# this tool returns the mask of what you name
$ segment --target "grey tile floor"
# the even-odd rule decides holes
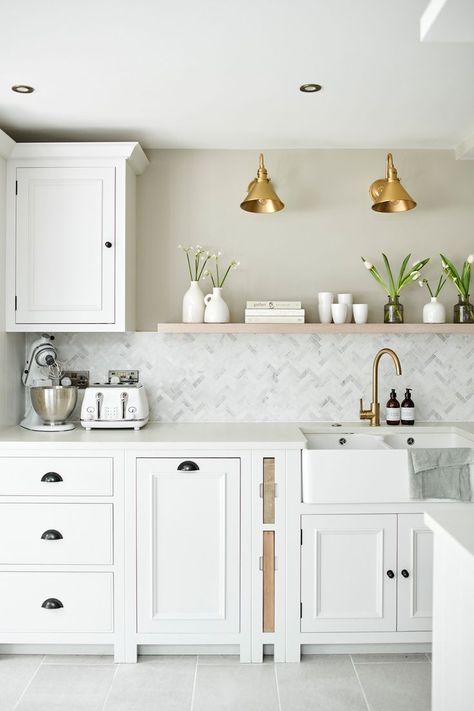
[[[191,656],[171,657],[141,657],[138,665],[113,665],[111,657],[71,656],[0,655],[0,711],[429,711],[431,667],[429,654],[360,655],[321,655],[304,657],[301,664],[274,664],[270,661],[260,665],[241,665],[236,657]]]

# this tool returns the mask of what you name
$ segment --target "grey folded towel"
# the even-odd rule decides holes
[[[411,498],[418,499],[429,499],[433,498],[471,501],[471,468],[474,464],[474,450],[470,448],[454,448],[424,449],[423,448],[410,450],[411,467],[410,480]]]

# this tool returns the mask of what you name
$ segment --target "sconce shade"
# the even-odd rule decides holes
[[[279,198],[271,186],[267,171],[264,164],[264,156],[260,153],[259,160],[259,166],[256,178],[248,185],[248,194],[240,206],[245,211],[256,213],[270,213],[279,211],[284,208],[284,204]]]
[[[387,154],[386,174],[386,178],[377,180],[370,185],[369,193],[373,201],[372,209],[375,211],[389,213],[406,211],[415,208],[417,204],[400,183],[397,172],[393,164],[393,158],[391,153]]]

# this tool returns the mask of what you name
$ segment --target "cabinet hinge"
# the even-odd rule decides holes
[[[15,311],[17,311],[17,299],[18,301],[16,294],[15,296]]]
[[[302,619],[302,610],[303,612],[302,602],[300,602],[300,619]]]
[[[18,181],[15,181],[15,195],[18,195]]]

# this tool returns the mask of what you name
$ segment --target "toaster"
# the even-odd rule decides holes
[[[81,424],[87,431],[96,428],[131,428],[138,430],[148,423],[149,415],[149,409],[145,389],[141,383],[128,384],[121,383],[117,384],[98,384],[85,388],[84,397],[81,409]]]

